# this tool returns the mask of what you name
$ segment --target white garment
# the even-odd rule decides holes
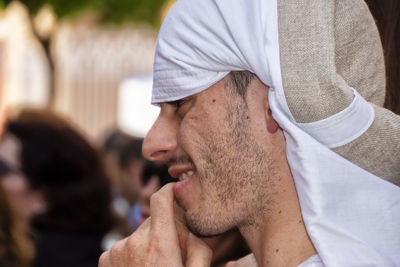
[[[400,266],[400,188],[371,174],[343,158],[329,149],[336,146],[345,144],[359,137],[372,123],[374,116],[373,108],[354,91],[354,102],[343,111],[329,118],[317,122],[302,124],[296,123],[287,105],[282,85],[279,55],[277,0],[179,0],[167,16],[160,30],[155,59],[152,103],[156,104],[179,99],[203,91],[221,79],[231,71],[238,70],[247,70],[256,74],[262,82],[269,86],[269,101],[273,116],[283,130],[286,138],[287,157],[295,182],[304,221],[309,235],[324,266]]]
[[[314,255],[309,258],[304,262],[297,266],[298,267],[325,267],[317,253],[316,255]]]

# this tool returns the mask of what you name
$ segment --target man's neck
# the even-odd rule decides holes
[[[300,207],[294,183],[292,176],[289,170],[285,175],[280,177],[279,181],[275,189],[274,195],[273,204],[269,203],[267,214],[256,214],[254,220],[255,224],[239,227],[240,232],[244,237],[255,256],[259,266],[274,266],[272,267],[282,266],[289,267],[298,265],[316,253],[316,251],[307,233],[301,214]]]

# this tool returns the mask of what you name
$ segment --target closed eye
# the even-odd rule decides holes
[[[188,99],[185,98],[177,100],[173,101],[167,103],[176,107],[176,111],[180,111],[179,110],[184,104],[188,102]]]
[[[191,101],[192,97],[188,97],[173,101],[167,103],[175,107],[175,112],[182,118],[187,111],[189,107],[189,106],[184,105]],[[184,108],[182,107],[185,106]]]
[[[181,99],[176,101],[176,106],[178,110],[181,106],[183,106],[187,101],[188,103],[188,99]]]

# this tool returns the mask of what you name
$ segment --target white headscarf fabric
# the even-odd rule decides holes
[[[154,78],[152,102],[156,103],[174,100],[200,92],[220,80],[231,71],[238,70],[248,70],[256,74],[266,84],[272,87],[282,87],[279,62],[279,50],[276,1],[257,1],[235,0],[235,2],[223,1],[190,1],[178,1],[168,14],[161,28],[158,41],[154,65]],[[258,32],[264,34],[253,34]]]
[[[279,50],[277,0],[179,0],[171,10],[164,22],[160,31],[154,65],[154,77],[152,103],[156,104],[179,99],[201,92],[220,80],[231,71],[247,70],[256,74],[262,82],[269,86],[269,101],[273,116],[283,130],[286,138],[287,156],[295,182],[304,221],[309,235],[324,265],[329,266],[400,266],[400,188],[369,173],[328,149],[349,143],[365,132],[374,120],[374,109],[354,90],[354,100],[348,108],[329,118],[311,123],[296,123],[288,108],[283,90],[279,57]]]

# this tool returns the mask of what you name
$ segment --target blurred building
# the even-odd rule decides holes
[[[121,82],[130,75],[151,74],[156,41],[156,32],[152,28],[128,26],[114,27],[94,24],[90,19],[81,18],[74,20],[65,20],[55,27],[52,36],[51,53],[54,65],[54,96],[52,108],[69,118],[88,136],[93,140],[98,140],[106,130],[119,126],[119,118],[126,109],[119,108]],[[3,113],[4,107],[48,106],[50,94],[49,63],[43,48],[32,32],[32,28],[27,11],[20,3],[11,4],[0,17],[0,120]],[[150,98],[141,101],[150,102]]]
[[[43,48],[33,34],[28,13],[24,6],[15,1],[1,14],[0,25],[0,87],[2,90],[2,104],[10,106],[43,106],[48,102],[49,82],[49,65]]]
[[[87,133],[93,138],[97,138],[107,129],[118,126],[118,111],[119,87],[122,81],[131,74],[151,74],[156,40],[156,33],[150,29],[125,27],[121,28],[112,28],[100,27],[88,24],[71,22],[61,24],[55,36],[53,45],[56,75],[56,109],[69,116]],[[151,103],[150,98],[146,101]]]

